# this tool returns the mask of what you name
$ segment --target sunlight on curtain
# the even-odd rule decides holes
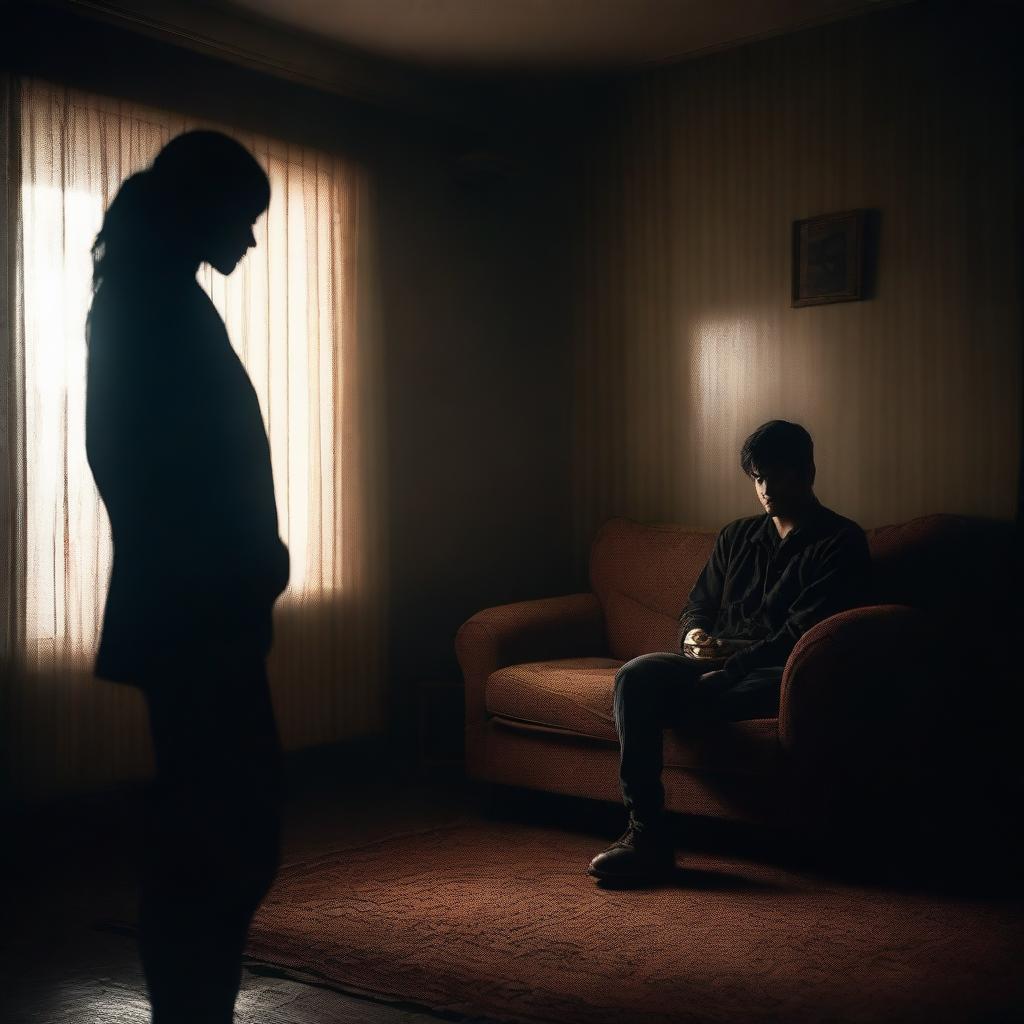
[[[29,185],[22,189],[22,222],[28,243],[24,248],[26,430],[27,566],[25,641],[40,658],[93,656],[104,594],[94,586],[96,578],[109,576],[111,553],[109,530],[84,453],[86,347],[80,326],[90,301],[91,263],[87,239],[96,232],[102,213],[102,196],[81,190],[62,192],[55,187]]]
[[[257,244],[228,278],[203,263],[198,278],[217,308],[258,396],[270,444],[281,535],[291,552],[291,579],[275,610],[275,647],[270,660],[271,675],[301,677],[278,711],[286,744],[299,747],[379,725],[378,687],[383,567],[375,397],[376,366],[370,318],[355,278],[356,265],[364,265],[367,180],[363,169],[334,154],[36,80],[19,80],[8,133],[21,162],[12,162],[19,231],[7,243],[12,256],[11,343],[5,382],[17,399],[9,414],[23,417],[24,435],[11,463],[24,519],[17,583],[7,604],[7,638],[27,676],[90,675],[98,642],[112,558],[109,523],[85,454],[86,315],[91,299],[91,244],[123,179],[146,166],[169,139],[188,128],[211,127],[232,134],[252,152],[271,178],[272,202],[254,228]]]
[[[120,180],[145,167],[172,136],[200,122],[104,111],[101,105],[72,103],[66,109],[69,146],[62,164],[49,167],[59,184],[45,180],[48,154],[31,149],[51,145],[49,134],[27,131],[21,210],[24,236],[25,376],[28,424],[28,580],[25,639],[43,654],[86,659],[94,654],[106,590],[93,585],[109,576],[112,553],[106,516],[85,458],[84,419],[86,348],[82,326],[91,300],[91,244]],[[333,428],[337,382],[333,337],[345,315],[337,308],[332,251],[333,220],[344,211],[344,178],[326,155],[252,138],[244,140],[271,177],[272,199],[268,212],[256,225],[257,246],[229,278],[203,264],[198,278],[217,307],[258,394],[271,445],[281,535],[291,551],[292,576],[281,602],[294,604],[333,589],[338,579],[333,558],[336,490]],[[22,118],[54,118],[55,94],[44,89],[28,92]]]

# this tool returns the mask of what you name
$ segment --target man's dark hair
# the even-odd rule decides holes
[[[813,442],[807,430],[798,424],[782,420],[773,420],[760,425],[745,441],[740,452],[740,464],[746,476],[753,476],[754,469],[763,470],[767,467],[790,467],[813,477]]]

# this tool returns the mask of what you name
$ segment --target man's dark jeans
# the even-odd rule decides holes
[[[710,688],[699,682],[699,676],[709,671],[708,667],[695,662],[681,654],[657,652],[635,658],[620,667],[615,677],[614,716],[620,743],[620,782],[625,805],[633,815],[643,821],[659,814],[664,808],[664,790],[661,780],[663,765],[663,729],[671,725],[699,728],[704,724],[716,721],[731,721],[775,716],[778,712],[783,667],[759,668],[732,684],[724,680]]]

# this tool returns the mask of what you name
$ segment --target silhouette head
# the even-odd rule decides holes
[[[193,273],[198,262],[207,262],[224,275],[231,272],[255,241],[251,226],[270,204],[270,185],[266,173],[247,149],[234,139],[217,131],[195,130],[176,136],[157,155],[150,168],[126,178],[106,213],[92,249],[94,265],[93,285],[96,289],[103,280],[149,273],[160,275],[188,269]]]

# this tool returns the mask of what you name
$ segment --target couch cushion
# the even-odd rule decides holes
[[[625,662],[643,653],[663,651],[675,651],[678,635],[678,616],[683,606],[671,615],[657,607],[652,607],[621,591],[613,589],[608,594],[604,607],[609,653]]]
[[[617,739],[612,710],[612,700],[615,674],[622,661],[596,657],[581,658],[525,663],[506,667],[491,674],[485,685],[485,705],[488,712],[521,721],[556,727],[595,737]]]
[[[615,674],[622,661],[590,657],[518,664],[495,671],[487,680],[485,691],[486,710],[506,725],[525,729],[552,728],[591,738],[618,743],[612,708]],[[666,730],[664,738],[664,762],[667,768],[674,766],[744,774],[756,774],[777,770],[779,760],[778,719],[772,718],[716,723],[691,730],[680,724]]]
[[[604,609],[610,655],[624,660],[655,651],[676,649],[678,618],[686,604],[689,593],[712,551],[716,533],[696,530],[676,524],[644,523],[618,517],[605,522],[591,546],[590,581]]]

